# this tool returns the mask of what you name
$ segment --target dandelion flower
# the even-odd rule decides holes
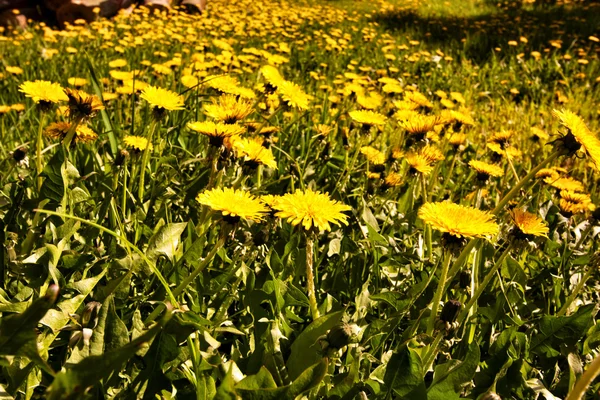
[[[410,168],[410,172],[414,173],[417,172],[427,175],[433,171],[432,161],[429,159],[418,153],[410,153],[406,156],[406,160]]]
[[[585,189],[583,183],[575,179],[568,177],[560,177],[550,176],[545,179],[544,182],[555,188],[559,190],[564,190],[572,192],[583,192]]]
[[[152,151],[153,147],[152,143],[148,143],[148,141],[145,137],[137,136],[125,136],[123,140],[124,144],[129,148],[133,149],[135,151],[140,152],[145,150],[148,145],[150,151]]]
[[[515,225],[515,230],[514,232],[517,238],[525,238],[533,236],[542,236],[546,237],[549,230],[548,228],[542,219],[536,215],[522,210],[518,208],[516,208],[509,212],[511,217]]]
[[[571,153],[573,153],[581,149],[588,154],[598,169],[600,169],[600,139],[592,133],[581,118],[573,112],[566,110],[561,111],[553,110],[553,115],[559,118],[562,125],[567,128],[568,134],[561,138],[558,142]]]
[[[363,146],[360,150],[361,154],[365,155],[365,156],[369,162],[375,165],[380,165],[384,164],[386,159],[385,154],[378,150],[370,146]]]
[[[472,160],[469,162],[469,166],[473,168],[478,174],[477,179],[481,181],[487,181],[490,176],[495,177],[500,177],[504,175],[504,170],[497,165],[491,164],[482,161]]]
[[[245,157],[246,163],[251,167],[255,168],[260,164],[265,165],[268,167],[275,169],[277,168],[277,163],[271,150],[262,146],[261,142],[254,140],[245,138],[234,141],[233,146],[238,153],[238,155]]]
[[[208,206],[216,211],[220,211],[226,221],[233,223],[237,222],[241,218],[257,222],[261,221],[269,211],[269,209],[266,204],[256,197],[248,192],[243,190],[238,190],[231,188],[215,188],[199,194],[196,199],[200,204]]]
[[[281,97],[290,107],[299,109],[300,110],[306,110],[309,108],[310,98],[300,87],[294,83],[288,81],[284,81],[279,83],[277,87],[277,91]]]
[[[330,224],[338,225],[341,223],[347,226],[347,216],[342,212],[351,210],[351,207],[337,201],[331,199],[327,193],[314,192],[310,188],[304,191],[298,190],[294,193],[289,193],[280,197],[273,207],[277,211],[276,216],[286,219],[290,223],[295,226],[301,224],[307,231],[314,227],[320,230],[324,230],[329,231],[331,228]]]
[[[57,122],[49,125],[43,132],[45,136],[55,139],[64,139],[67,135],[72,125],[68,122]],[[88,143],[93,141],[97,139],[98,135],[90,128],[85,125],[80,124],[76,127],[74,138],[74,142],[79,143]]]
[[[219,97],[219,99],[213,99],[212,104],[205,105],[204,109],[206,115],[212,118],[225,123],[226,124],[232,124],[243,119],[252,113],[253,111],[252,103],[242,99],[238,99],[237,96],[231,95],[224,95]]]
[[[386,121],[387,120],[385,116],[379,113],[371,111],[357,110],[359,111],[352,111],[348,114],[352,119],[354,121],[365,126],[374,126],[372,125],[380,126],[385,125]]]
[[[104,107],[101,101],[97,96],[88,94],[85,92],[66,88],[65,92],[68,98],[69,112],[69,116],[79,119],[89,118],[93,117],[96,113],[104,108]]]
[[[435,203],[425,203],[419,210],[418,215],[425,223],[430,225],[434,229],[451,235],[458,238],[464,238],[486,237],[497,234],[499,229],[497,224],[493,220],[492,214],[478,209],[449,202],[439,202]]]
[[[60,101],[68,101],[69,99],[60,84],[41,80],[34,81],[27,81],[21,84],[18,90],[26,95],[26,96],[31,98],[36,103],[44,105],[49,105],[52,103],[57,103]]]
[[[222,145],[224,139],[230,137],[242,134],[245,130],[243,126],[236,124],[226,124],[221,122],[203,121],[201,122],[192,122],[187,124],[188,128],[194,131],[209,137],[210,144],[217,147]]]
[[[419,114],[414,114],[404,121],[399,124],[410,133],[414,135],[423,135],[430,131],[434,129],[435,125],[439,123],[440,121],[439,117],[435,116],[430,116]]]
[[[583,213],[587,211],[593,211],[595,207],[591,200],[590,196],[586,194],[572,192],[570,191],[564,190],[560,192],[559,208],[566,214],[569,215],[580,213]]]
[[[161,111],[166,110],[170,111],[181,110],[184,108],[184,101],[183,97],[177,93],[162,88],[151,86],[147,86],[141,93],[140,97],[145,100],[156,109]]]

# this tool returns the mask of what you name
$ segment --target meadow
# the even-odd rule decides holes
[[[600,275],[600,2],[354,0],[210,0],[207,14],[153,11],[140,6],[111,20],[77,21],[61,30],[35,21],[26,29],[0,31],[0,243],[0,398],[5,399],[481,399],[600,399],[600,330],[597,323]]]

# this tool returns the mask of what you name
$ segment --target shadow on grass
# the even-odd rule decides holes
[[[551,41],[560,40],[563,49],[571,47],[586,49],[588,57],[600,52],[600,43],[594,43],[587,38],[593,35],[600,37],[600,1],[577,3],[566,6],[557,5],[547,0],[542,4],[523,6],[521,2],[510,2],[502,4],[491,3],[495,11],[473,17],[463,18],[450,15],[423,16],[415,10],[406,10],[396,9],[375,14],[372,19],[391,32],[438,46],[445,52],[456,50],[465,57],[477,63],[487,62],[497,47],[507,49],[509,40],[520,42],[520,36],[527,39],[526,48],[522,51],[549,51],[553,49]]]

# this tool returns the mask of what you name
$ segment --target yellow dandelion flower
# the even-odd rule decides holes
[[[504,175],[504,170],[496,165],[476,160],[471,160],[468,165],[473,168],[478,174],[478,180],[487,180],[490,176],[495,177],[500,177]]]
[[[349,112],[349,116],[351,117],[353,121],[366,126],[374,126],[372,125],[381,126],[386,124],[387,118],[383,115],[377,112],[361,110],[356,110],[358,111],[353,111]]]
[[[142,91],[140,97],[148,102],[155,109],[172,111],[184,109],[184,97],[176,93],[165,89],[152,86],[147,86]]]
[[[270,85],[274,89],[279,87],[285,80],[277,68],[270,65],[264,65],[260,70],[261,75],[263,76],[268,85]]]
[[[531,127],[530,130],[533,140],[538,141],[544,141],[548,140],[549,136],[545,131],[537,127]]]
[[[551,182],[559,178],[560,176],[559,172],[555,170],[557,169],[551,168],[542,168],[536,173],[535,177],[539,179],[544,179],[551,178]]]
[[[128,62],[124,59],[116,59],[109,62],[108,65],[111,68],[118,68],[122,67],[127,66]]]
[[[231,188],[215,188],[199,194],[196,199],[200,204],[205,205],[216,211],[220,211],[226,221],[233,223],[237,222],[241,218],[257,222],[263,220],[269,210],[268,206],[258,198],[246,191],[242,190],[238,190]]]
[[[510,213],[511,218],[515,225],[517,238],[521,238],[529,236],[542,236],[547,237],[549,229],[541,218],[534,214],[522,210],[518,208],[514,208]]]
[[[427,97],[421,93],[419,92],[414,91],[410,92],[406,92],[405,95],[405,100],[409,102],[413,103],[421,107],[429,108],[433,108],[433,103],[427,99]]]
[[[98,97],[79,90],[75,90],[66,88],[65,92],[68,98],[69,112],[69,116],[76,118],[91,118],[100,110],[105,109],[101,101]]]
[[[439,117],[435,116],[430,116],[419,114],[414,114],[408,119],[400,124],[400,125],[410,133],[416,135],[422,135],[434,129],[434,128],[440,121]]]
[[[87,79],[78,77],[72,77],[67,79],[69,85],[77,87],[82,87],[88,84],[89,82]]]
[[[561,111],[553,110],[553,115],[560,119],[561,124],[568,130],[568,134],[563,137],[559,141],[565,149],[571,153],[573,153],[581,149],[588,154],[598,169],[600,169],[600,140],[596,135],[591,132],[583,120],[573,112],[566,110]]]
[[[292,82],[286,81],[282,81],[277,87],[277,91],[281,97],[290,107],[299,109],[300,110],[306,110],[309,108],[310,98],[299,86]]]
[[[454,133],[449,137],[449,142],[452,146],[457,147],[462,145],[466,142],[467,136],[466,134],[462,133]]]
[[[499,229],[498,225],[494,222],[492,214],[478,209],[449,202],[438,202],[436,203],[425,203],[419,210],[418,215],[425,223],[430,225],[434,229],[451,235],[460,238],[488,237],[497,234]]]
[[[427,175],[433,171],[432,161],[420,154],[412,152],[406,156],[406,160],[409,166],[412,173],[418,172]]]
[[[51,124],[45,128],[44,132],[43,132],[45,136],[55,139],[59,139],[61,140],[65,138],[71,128],[72,124],[68,122],[57,122]],[[75,130],[74,141],[77,143],[87,143],[95,140],[99,137],[93,130],[85,125],[79,124]]]
[[[304,191],[298,190],[294,193],[289,193],[280,197],[273,207],[277,211],[276,216],[285,219],[294,226],[301,224],[307,231],[314,227],[320,230],[330,231],[331,227],[330,224],[338,225],[341,223],[347,226],[347,216],[342,212],[351,210],[351,207],[337,201],[331,199],[327,193],[314,192],[310,188]]]
[[[276,170],[277,164],[271,149],[263,147],[261,143],[263,138],[260,138],[261,142],[254,140],[245,138],[241,138],[238,140],[234,141],[233,146],[239,156],[241,156],[245,158],[247,164],[254,168],[260,164],[265,165]]]
[[[122,139],[124,143],[127,147],[139,152],[144,151],[148,145],[150,151],[152,151],[153,147],[152,143],[148,143],[147,138],[139,136],[126,136]]]
[[[68,101],[68,98],[60,84],[41,80],[34,81],[27,81],[21,84],[18,90],[23,93],[28,97],[32,98],[35,103],[57,103],[60,101]]]
[[[583,183],[575,179],[568,177],[562,177],[556,178],[553,176],[549,176],[543,181],[546,183],[555,188],[559,190],[565,190],[571,192],[583,192],[585,189]]]
[[[390,187],[398,186],[402,184],[402,177],[399,173],[391,172],[386,176],[384,181],[387,186],[392,186]]]
[[[562,190],[560,194],[559,206],[562,211],[567,214],[573,214],[584,213],[588,211],[593,211],[595,207],[591,200],[590,196],[586,194],[571,192],[572,191]]]
[[[360,148],[360,153],[364,155],[370,163],[377,165],[381,165],[384,164],[386,159],[385,154],[378,150],[370,146],[364,146]]]
[[[205,114],[210,117],[219,121],[221,121],[227,124],[232,124],[243,119],[252,113],[253,111],[252,103],[233,95],[223,95],[216,99],[212,99],[212,104],[208,104],[204,106]]]
[[[246,131],[243,126],[236,124],[226,124],[221,122],[203,121],[201,122],[191,122],[187,124],[187,127],[192,130],[201,134],[209,137],[210,144],[218,147],[222,145],[224,139],[242,134]]]

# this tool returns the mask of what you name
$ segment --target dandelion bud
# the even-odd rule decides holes
[[[98,312],[101,307],[101,303],[93,301],[86,305],[82,313],[81,320],[81,326],[92,329],[96,327],[98,320]]]
[[[440,320],[444,322],[452,324],[456,319],[461,310],[462,305],[459,301],[455,300],[448,300],[444,305],[440,316]]]
[[[345,322],[341,322],[330,330],[327,335],[327,341],[330,348],[339,349],[351,343],[354,343],[358,341],[357,333],[359,329],[357,325],[353,324],[349,324]]]

